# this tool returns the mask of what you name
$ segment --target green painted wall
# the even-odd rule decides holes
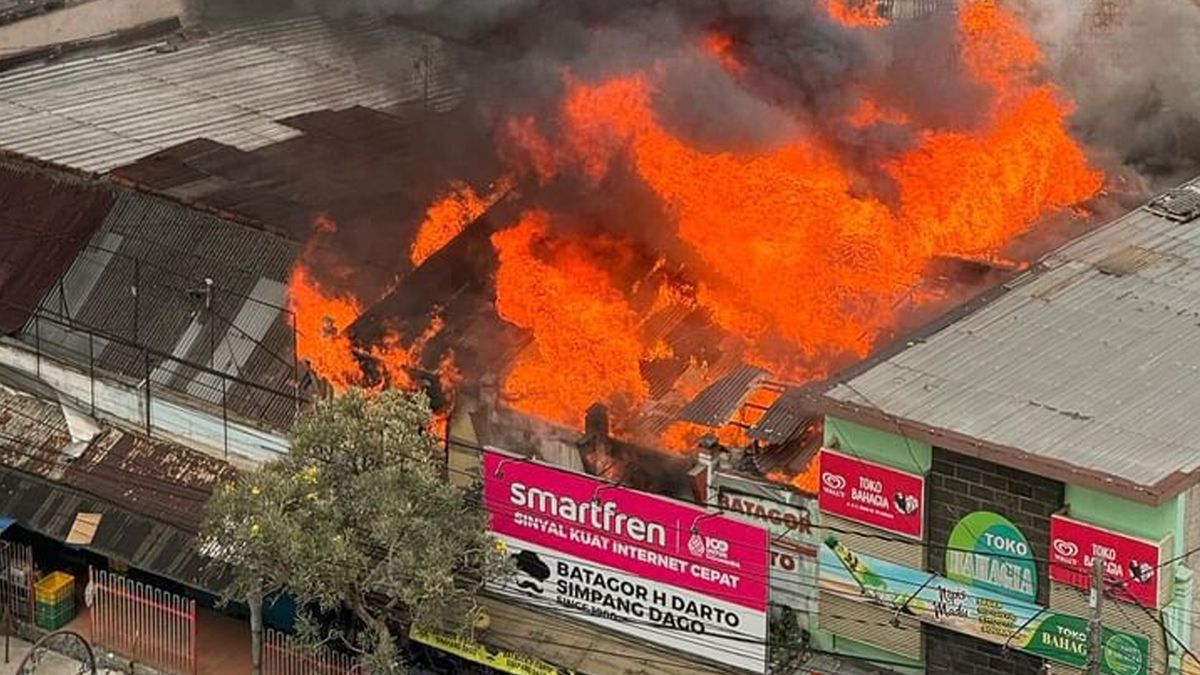
[[[1111,495],[1086,488],[1067,484],[1065,488],[1065,500],[1071,509],[1069,515],[1073,518],[1130,535],[1154,541],[1158,541],[1168,534],[1177,533],[1175,544],[1182,547],[1183,520],[1185,512],[1183,494],[1156,507],[1133,502]]]
[[[855,457],[912,473],[925,474],[929,472],[932,460],[932,447],[928,444],[893,433],[831,417],[826,417],[825,428],[825,447],[837,448]]]

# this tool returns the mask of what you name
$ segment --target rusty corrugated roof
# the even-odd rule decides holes
[[[0,334],[8,334],[20,329],[45,292],[57,280],[102,221],[112,203],[112,197],[105,189],[70,174],[55,172],[14,159],[0,160]]]
[[[232,479],[236,470],[226,462],[177,445],[155,441],[116,428],[101,428],[95,436],[86,440],[73,440],[63,408],[57,404],[0,385],[0,465],[27,475],[63,484],[113,506],[157,520],[185,532],[196,533],[200,528],[203,510],[216,484]]]
[[[57,540],[64,541],[78,513],[99,513],[103,515],[94,539],[86,548],[101,554],[127,560],[135,567],[192,587],[216,593],[224,590],[230,577],[230,569],[198,554],[195,535],[142,513],[117,507],[108,502],[62,484],[38,478],[0,466],[0,512],[15,519],[20,526]]]

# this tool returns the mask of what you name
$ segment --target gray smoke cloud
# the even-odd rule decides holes
[[[888,186],[875,167],[914,142],[911,128],[885,124],[860,127],[845,123],[867,88],[907,114],[917,128],[970,128],[988,95],[966,76],[956,53],[953,0],[944,0],[933,14],[914,21],[898,21],[881,31],[849,30],[831,21],[814,0],[199,0],[212,13],[318,12],[333,17],[362,13],[391,17],[425,27],[470,47],[477,55],[474,83],[477,98],[499,115],[510,105],[536,114],[560,99],[564,67],[586,79],[643,69],[652,62],[671,63],[672,75],[661,87],[655,104],[666,126],[704,148],[753,148],[778,142],[802,127],[814,128],[833,141],[862,174],[869,189],[886,196]],[[1047,53],[1048,74],[1075,99],[1074,131],[1102,161],[1135,169],[1156,187],[1200,173],[1200,88],[1194,86],[1200,64],[1200,4],[1191,0],[1005,0],[1022,14]],[[694,49],[697,38],[716,28],[736,38],[736,54],[749,69],[736,80]],[[893,0],[889,5],[900,15],[906,0]]]
[[[967,77],[960,61],[945,55],[954,53],[954,20],[949,8],[921,22],[903,22],[879,31],[851,30],[831,20],[818,0],[208,0],[207,13],[228,16],[242,10],[263,14],[265,7],[338,16],[357,13],[382,15],[421,26],[465,45],[472,54],[472,95],[493,117],[520,111],[546,120],[554,115],[538,115],[561,100],[564,69],[587,81],[665,64],[670,70],[654,100],[661,121],[674,132],[705,148],[754,149],[794,137],[798,128],[813,128],[833,143],[862,175],[864,188],[886,197],[891,189],[879,166],[917,141],[913,129],[893,124],[853,125],[847,119],[859,107],[863,91],[882,92],[889,105],[904,112],[916,128],[965,128],[977,122],[973,112],[984,109],[986,93]],[[714,30],[733,37],[735,55],[747,68],[735,78],[695,46]]]
[[[1155,190],[1200,174],[1200,89],[1196,85],[1200,77],[1200,4],[1189,0],[1120,0],[1106,3],[1099,0],[1019,0],[1036,35],[1044,46],[1056,78],[1073,97],[1078,107],[1073,122],[1081,138],[1100,153],[1138,171]]]

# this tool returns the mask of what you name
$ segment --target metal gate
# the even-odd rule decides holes
[[[357,657],[341,653],[322,647],[312,649],[298,643],[291,636],[268,629],[265,634],[263,661],[263,675],[359,675],[362,671]]]
[[[179,675],[195,675],[197,664],[195,601],[119,575],[89,568],[89,583],[85,594],[90,613],[93,644],[102,646],[138,663],[144,663],[162,671]]]
[[[7,617],[22,621],[33,622],[34,612],[36,574],[34,569],[32,548],[15,542],[0,541],[0,623]]]

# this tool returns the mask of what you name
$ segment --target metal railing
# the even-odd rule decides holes
[[[33,552],[30,546],[8,541],[0,541],[0,620],[8,621],[13,619],[32,623],[34,616],[36,572],[33,562]]]
[[[133,662],[146,664],[159,670],[177,675],[194,675],[197,671],[196,608],[194,600],[116,574],[89,568],[89,582],[85,597],[90,610],[92,642],[118,653]]]
[[[173,355],[130,340],[37,310],[31,316],[24,332],[19,335],[21,341],[33,348],[36,376],[41,380],[47,360],[54,359],[75,365],[87,380],[73,395],[94,416],[98,409],[111,415],[117,414],[98,405],[104,380],[119,381],[122,377],[129,388],[136,389],[139,397],[136,407],[119,416],[126,421],[141,426],[148,436],[155,436],[154,401],[202,400],[213,407],[214,415],[220,415],[220,439],[210,439],[222,445],[227,455],[230,448],[230,428],[238,419],[284,432],[307,399],[294,381],[290,390],[278,389],[179,358]],[[116,372],[106,367],[101,358],[103,351],[116,349],[135,354],[140,367],[136,376],[139,381],[133,385],[129,372]],[[170,383],[177,379],[184,379],[188,386],[182,390]],[[52,340],[46,336],[53,331],[57,333]]]
[[[291,636],[268,629],[265,633],[263,657],[263,675],[360,675],[363,671],[360,659],[356,656],[335,651],[325,647],[312,648],[300,643]]]

